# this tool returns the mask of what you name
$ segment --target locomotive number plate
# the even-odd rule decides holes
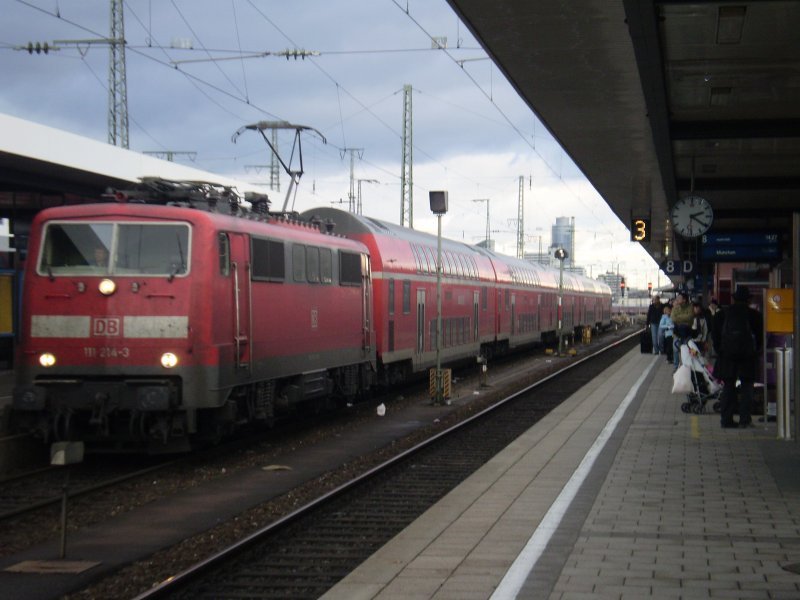
[[[83,349],[84,357],[89,358],[130,358],[130,351],[128,347],[109,347],[105,346],[103,347],[84,347]]]

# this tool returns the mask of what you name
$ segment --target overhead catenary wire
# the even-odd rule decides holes
[[[136,17],[143,30],[147,32],[151,44],[143,49],[134,45],[128,46],[128,52],[180,73],[189,83],[209,101],[227,114],[236,119],[239,123],[251,121],[252,117],[241,116],[235,108],[231,108],[231,103],[223,102],[226,98],[246,106],[270,118],[279,119],[281,118],[258,103],[253,101],[247,88],[248,83],[243,66],[244,84],[240,81],[236,87],[221,86],[179,67],[170,64],[174,58],[181,55],[182,49],[173,49],[167,50],[165,46],[160,46],[155,36],[145,20],[143,23]],[[398,128],[388,123],[366,103],[352,93],[326,69],[319,59],[311,61],[315,68],[325,75],[334,84],[341,103],[346,97],[353,100],[359,108],[357,113],[348,115],[343,102],[340,114],[340,123],[335,124],[346,132],[346,121],[362,111],[367,113],[395,137],[400,140],[401,135]],[[495,190],[487,190],[487,183],[483,176],[479,182],[471,173],[462,173],[456,168],[444,164],[424,149],[415,144],[415,153],[448,171],[448,177],[459,179],[477,186],[481,186],[484,192],[490,195],[495,195]],[[326,51],[327,55],[338,54],[344,55],[361,53],[416,52],[445,52],[451,56],[450,50],[434,49],[400,49],[394,48],[382,50]],[[87,31],[91,30],[65,18],[61,15],[36,6],[25,0],[18,0],[20,3],[52,16],[72,25]],[[516,127],[511,119],[497,105],[497,101],[488,94],[487,96],[490,101],[499,111],[507,126],[512,128],[525,142],[529,144],[528,138]],[[251,1],[247,4],[268,20],[286,39],[290,39],[266,12]],[[566,185],[565,180],[542,154],[536,151],[537,155],[544,161],[546,165],[559,180]],[[340,146],[335,143],[321,151],[333,155],[348,146],[344,143]],[[203,49],[193,51],[205,53],[214,52],[210,45],[203,45]],[[455,57],[454,63],[458,65],[462,72],[467,72],[459,61],[459,56],[451,57],[451,61]],[[161,52],[166,61],[153,55],[153,50]],[[568,191],[583,203],[583,199],[567,186]],[[191,15],[184,10],[183,17],[191,22]],[[383,173],[388,173],[394,180],[398,176],[383,169]],[[135,14],[132,8],[126,2],[126,8],[131,14]],[[441,102],[440,98],[428,94],[434,101]],[[516,176],[508,176],[508,182],[516,180]],[[472,76],[473,84],[480,88],[476,79]],[[144,132],[141,124],[137,122],[137,128]],[[94,35],[102,35],[95,32],[90,32]],[[467,111],[474,115],[476,111]],[[165,147],[160,142],[158,147]],[[150,138],[154,137],[145,131]],[[420,185],[415,181],[415,187]],[[465,107],[459,107],[462,111]],[[186,5],[181,5],[185,9]],[[215,158],[214,160],[223,160]],[[395,94],[399,93],[398,89]]]
[[[513,122],[498,104],[493,99],[491,92],[487,92],[469,72],[464,68],[464,64],[454,57],[445,47],[441,47],[441,51],[445,53],[453,62],[459,66],[462,71],[474,85],[496,109],[498,112],[508,124],[517,134],[524,143],[531,148],[534,152],[563,184],[566,190],[581,203],[602,226],[602,222],[590,207],[588,207],[581,196],[573,191],[564,179],[530,141],[527,137]],[[427,36],[435,43],[435,37],[428,32],[425,28],[410,12],[407,5],[403,7],[398,0],[389,0],[401,11]]]

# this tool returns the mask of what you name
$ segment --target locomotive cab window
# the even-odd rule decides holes
[[[330,249],[326,248],[321,248],[319,251],[319,257],[320,261],[319,265],[320,269],[320,279],[321,283],[328,284],[332,283],[333,272],[332,261],[332,253]]]
[[[361,255],[348,252],[340,252],[340,285],[355,285],[360,286],[362,282],[362,264]]]
[[[190,229],[188,225],[179,223],[110,223],[106,222],[64,223],[53,222],[46,225],[38,267],[40,274],[55,275],[131,275],[182,276],[188,273],[190,261]]]
[[[251,242],[252,246],[251,257],[252,255],[252,279],[257,280],[282,282],[285,278],[284,246],[283,242],[265,239],[256,238],[252,238]]]
[[[219,259],[220,274],[227,277],[230,273],[230,241],[227,234],[220,232],[218,235]]]
[[[299,245],[294,245],[292,249],[292,264],[293,278],[295,282],[306,282],[306,250],[305,246]]]
[[[320,283],[320,252],[318,248],[314,247],[306,247],[306,273],[308,282],[313,283]]]

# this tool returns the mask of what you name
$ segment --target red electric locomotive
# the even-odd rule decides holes
[[[85,440],[93,450],[187,450],[191,439],[217,438],[245,421],[270,421],[277,412],[311,399],[351,398],[367,385],[375,366],[369,253],[361,243],[323,232],[317,226],[274,215],[241,214],[239,203],[216,197],[214,185],[168,186],[174,200],[163,206],[129,201],[55,208],[42,211],[33,222],[24,287],[24,303],[12,416],[18,430],[35,430],[48,440]]]

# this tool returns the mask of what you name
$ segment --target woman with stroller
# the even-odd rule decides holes
[[[695,343],[702,354],[705,355],[708,349],[709,331],[709,325],[701,301],[694,301],[692,304],[693,316],[691,324],[691,338]]]
[[[675,298],[671,316],[674,326],[673,332],[674,344],[674,356],[673,365],[675,370],[679,366],[680,356],[680,345],[686,343],[691,337],[691,326],[694,315],[693,310],[686,292],[679,292]]]

